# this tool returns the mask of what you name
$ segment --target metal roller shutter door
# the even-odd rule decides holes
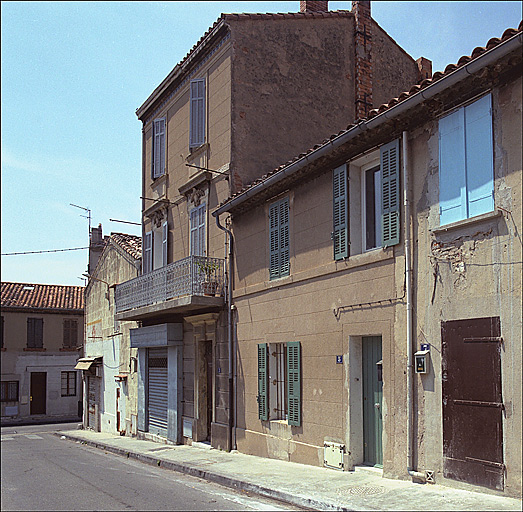
[[[95,406],[97,402],[97,395],[96,391],[97,389],[97,385],[96,378],[89,376],[88,379],[88,426],[96,430],[96,410]]]
[[[149,400],[149,432],[158,435],[167,437],[167,421],[168,379],[167,354],[167,349],[149,349],[148,368],[149,366],[148,378]]]

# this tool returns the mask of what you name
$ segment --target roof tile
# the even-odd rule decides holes
[[[9,307],[66,310],[82,310],[84,307],[84,286],[55,285],[6,282],[1,282],[1,306],[4,308]]]

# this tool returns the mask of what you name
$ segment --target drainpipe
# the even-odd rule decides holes
[[[413,348],[413,325],[412,282],[411,242],[409,189],[408,148],[408,132],[403,130],[402,137],[402,160],[404,191],[404,218],[405,234],[404,239],[406,294],[407,312],[406,310],[407,337],[407,470],[409,475],[414,478],[424,481],[426,480],[425,474],[415,470],[413,462],[413,448],[414,444],[413,433],[413,368],[412,360]]]
[[[233,344],[232,324],[233,320],[232,287],[233,255],[233,235],[231,231],[220,224],[219,214],[216,211],[212,213],[215,217],[218,228],[225,232],[229,239],[229,263],[227,285],[227,295],[228,327],[227,331],[228,341],[228,380],[229,402],[229,446],[230,450],[236,450],[236,436],[234,436],[234,446],[233,443],[233,430],[235,426],[234,416],[236,413],[234,405],[234,381],[233,377],[234,373]]]

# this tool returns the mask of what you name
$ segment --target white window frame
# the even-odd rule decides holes
[[[378,150],[375,158],[360,167],[361,177],[360,175],[361,187],[361,204],[362,248],[362,253],[372,251],[382,247],[382,239],[381,226],[382,218],[381,175],[380,154]],[[378,175],[378,185],[374,181],[375,213],[375,221],[376,243],[375,247],[369,248],[367,250],[367,220],[366,205],[367,201],[366,192],[366,172],[377,167],[379,168]]]
[[[168,221],[165,221],[162,225],[162,261],[164,267],[168,264],[168,233],[169,235]]]

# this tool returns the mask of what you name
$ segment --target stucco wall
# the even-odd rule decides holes
[[[125,430],[128,436],[136,432],[137,396],[137,376],[131,357],[136,358],[136,349],[130,349],[129,329],[137,327],[137,322],[114,322],[114,288],[109,288],[105,283],[111,285],[128,281],[138,275],[139,262],[112,245],[107,245],[92,275],[103,282],[92,279],[86,291],[86,324],[85,357],[103,357],[103,375],[100,380],[100,400],[99,409],[101,430],[115,433],[117,428],[116,415],[116,389],[120,388],[119,408],[121,413],[121,430]],[[126,381],[116,382],[115,375],[128,374]]]
[[[499,316],[503,341],[501,356],[502,393],[505,406],[503,417],[503,436],[504,462],[506,466],[506,493],[521,496],[522,420],[521,408],[522,326],[521,238],[522,198],[521,192],[522,174],[521,138],[522,78],[518,79],[508,85],[493,88],[495,205],[504,208],[499,214],[475,223],[464,221],[446,232],[434,232],[439,228],[438,121],[428,123],[411,134],[410,143],[414,173],[413,196],[415,207],[414,223],[418,250],[414,272],[415,277],[416,332],[418,343],[430,342],[433,346],[431,373],[415,381],[418,407],[419,467],[437,471],[437,479],[442,479],[443,429],[441,415],[442,400],[441,363],[441,321]],[[446,484],[458,485],[447,479]],[[434,242],[439,244],[431,249]]]
[[[47,395],[46,402],[46,416],[78,416],[78,402],[81,397],[81,378],[77,376],[76,396],[61,396],[61,371],[74,371],[74,367],[79,356],[79,351],[75,349],[59,350],[63,348],[63,323],[65,319],[76,319],[78,323],[78,344],[80,348],[83,337],[83,315],[69,315],[34,312],[12,312],[3,310],[2,315],[4,319],[4,349],[1,355],[1,365],[2,381],[19,381],[19,402],[2,402],[1,407],[1,416],[6,415],[5,407],[19,407],[16,416],[22,418],[30,416],[31,372],[43,372],[47,373],[46,382]],[[27,318],[43,318],[43,350],[35,351],[23,351],[27,346]]]

